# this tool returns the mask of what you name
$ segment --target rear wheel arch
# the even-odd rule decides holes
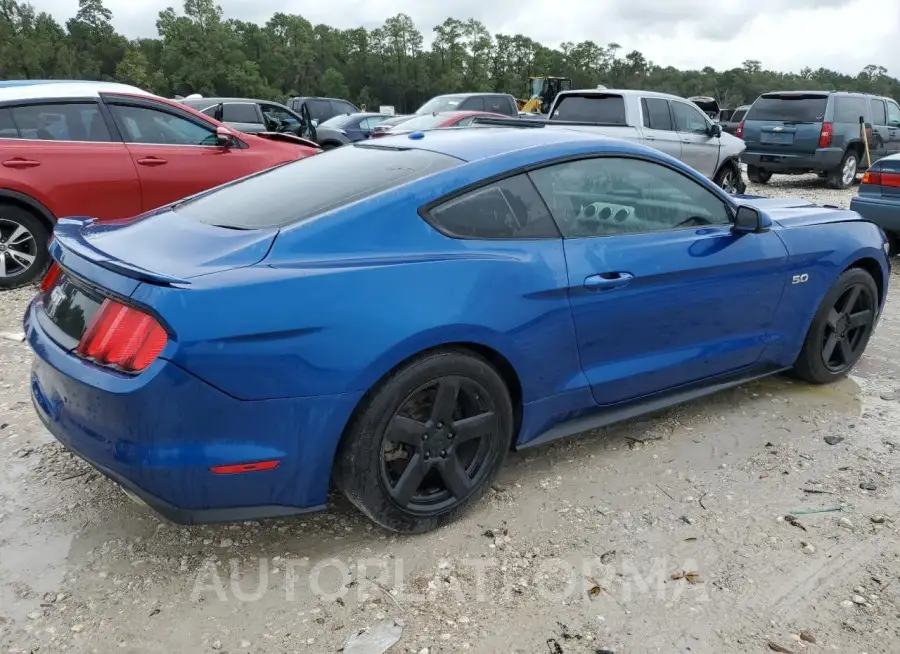
[[[11,204],[17,206],[32,213],[47,227],[48,233],[52,232],[57,220],[56,216],[43,204],[31,196],[20,192],[7,189],[0,189],[0,204]]]
[[[744,193],[746,189],[746,185],[743,180],[743,172],[739,163],[739,157],[730,157],[721,163],[713,179],[717,186],[721,186],[721,181],[726,173],[730,169],[735,174],[737,182],[737,193],[740,194]]]
[[[521,423],[523,400],[523,392],[520,378],[514,366],[507,357],[494,348],[481,343],[466,341],[455,341],[436,345],[421,349],[402,358],[379,376],[358,401],[344,427],[339,442],[343,442],[356,418],[364,411],[371,399],[395,373],[417,360],[438,353],[457,353],[473,355],[482,359],[500,375],[510,395],[514,414],[514,423],[513,442],[515,442]]]

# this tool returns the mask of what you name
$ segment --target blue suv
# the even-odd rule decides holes
[[[865,170],[867,163],[860,117],[865,123],[871,161],[900,152],[900,107],[893,99],[861,93],[792,91],[763,93],[751,106],[738,128],[736,135],[745,141],[747,147],[742,156],[751,182],[766,184],[773,174],[800,174],[816,172],[834,189],[847,189],[854,183],[858,172]]]

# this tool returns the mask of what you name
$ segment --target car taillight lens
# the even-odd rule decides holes
[[[820,135],[818,146],[820,148],[827,148],[831,146],[832,139],[833,133],[833,127],[831,123],[823,123],[821,130]]]
[[[122,304],[110,299],[105,299],[76,347],[76,353],[82,357],[100,364],[114,367],[127,372],[140,372],[149,366],[162,351],[167,343],[167,334],[160,324],[151,316],[136,309]]]
[[[743,138],[744,126],[744,122],[742,119],[738,125],[735,133],[737,138]]]
[[[48,291],[53,286],[60,274],[60,268],[57,262],[53,262],[44,277],[41,283],[40,288],[41,293]]]
[[[900,188],[900,173],[873,171],[867,171],[862,178],[861,184],[872,185],[876,185],[894,188]]]

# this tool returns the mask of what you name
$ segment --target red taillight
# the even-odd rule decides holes
[[[867,171],[862,178],[861,184],[872,185],[876,185],[894,188],[900,188],[900,173],[872,171]]]
[[[75,350],[79,355],[102,365],[109,365],[128,372],[139,372],[151,364],[164,348],[167,342],[166,332],[152,316],[130,307],[106,298],[98,310]]]
[[[43,293],[47,291],[52,287],[59,277],[60,273],[60,268],[57,262],[53,262],[42,280],[40,287],[40,291]]]
[[[818,148],[827,148],[831,146],[832,139],[833,133],[833,125],[827,122],[822,124],[818,146]]]
[[[744,126],[744,122],[745,121],[741,120],[736,129],[735,135],[739,138],[743,138]]]

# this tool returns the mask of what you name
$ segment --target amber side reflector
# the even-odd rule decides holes
[[[271,470],[277,468],[281,460],[269,460],[259,462],[239,464],[231,464],[211,467],[210,471],[215,474],[227,475],[230,474],[237,474],[256,471]]]

